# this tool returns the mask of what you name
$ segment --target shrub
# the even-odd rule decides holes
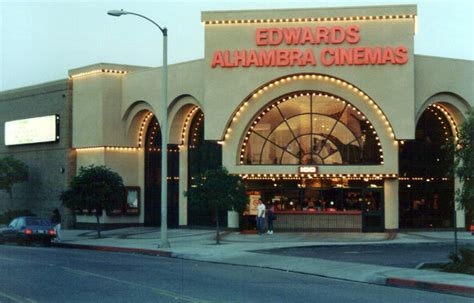
[[[468,274],[474,275],[474,250],[465,247],[459,249],[459,255],[452,253],[449,258],[453,261],[452,262],[442,267],[442,271],[448,272]]]

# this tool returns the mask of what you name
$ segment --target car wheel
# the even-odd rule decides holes
[[[19,238],[17,235],[16,240],[17,245],[24,245],[24,241],[20,236]]]
[[[47,247],[50,246],[51,246],[52,243],[51,238],[45,238],[43,241],[43,245]]]

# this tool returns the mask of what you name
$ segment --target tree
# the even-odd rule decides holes
[[[455,159],[454,166],[454,171],[456,175],[462,183],[462,188],[458,189],[456,193],[456,198],[462,208],[472,213],[474,209],[474,112],[472,109],[468,114],[465,121],[463,123],[460,128],[459,137],[456,148],[454,150]]]
[[[241,214],[244,210],[248,201],[244,185],[239,177],[234,175],[230,175],[225,168],[207,170],[206,172],[195,179],[195,184],[192,185],[189,191],[184,193],[197,204],[210,207],[215,215],[216,227],[216,244],[220,244],[219,231],[219,213],[223,210],[233,210]]]
[[[99,219],[102,214],[103,210],[108,211],[122,207],[124,196],[124,187],[122,177],[105,166],[96,166],[92,165],[87,167],[81,167],[77,176],[74,177],[70,185],[70,188],[62,193],[60,198],[65,206],[74,210],[84,210],[95,211],[97,226],[98,238],[101,238],[100,229],[100,223]]]
[[[28,167],[22,162],[16,159],[11,156],[7,156],[0,160],[0,189],[6,190],[12,196],[12,186],[16,183],[24,182],[28,180]]]

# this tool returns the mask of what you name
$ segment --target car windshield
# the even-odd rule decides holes
[[[46,219],[38,218],[26,218],[26,225],[29,226],[39,226],[50,225],[50,224]]]

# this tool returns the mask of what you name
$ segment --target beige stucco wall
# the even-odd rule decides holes
[[[204,73],[206,121],[206,139],[221,140],[223,136],[226,123],[237,105],[262,84],[282,76],[301,73],[319,73],[340,78],[356,86],[376,101],[391,122],[397,139],[409,139],[414,137],[414,58],[413,54],[414,18],[409,19],[306,22],[291,22],[252,24],[213,24],[205,26],[205,60]],[[232,50],[268,48],[256,46],[255,35],[256,28],[279,28],[313,26],[356,25],[360,27],[361,40],[357,44],[351,45],[344,43],[339,45],[289,46],[282,44],[276,48],[283,49],[312,47],[317,58],[324,47],[348,47],[405,46],[408,50],[408,62],[402,65],[323,66],[319,61],[317,66],[263,67],[211,68],[211,61],[216,50]],[[245,19],[267,19],[321,17],[378,16],[393,15],[416,15],[416,6],[411,5],[374,7],[290,10],[245,11],[225,12],[203,12],[202,21]]]
[[[144,214],[144,179],[143,172],[144,160],[143,149],[139,150],[116,150],[93,149],[89,150],[78,150],[77,155],[77,167],[93,165],[104,165],[116,172],[122,177],[125,186],[139,186],[141,191],[140,192],[141,201],[140,202],[140,216],[129,216],[111,217],[103,216],[101,220],[102,223],[136,223],[143,222]],[[95,216],[79,216],[78,222],[95,223]]]
[[[453,112],[451,114],[456,115],[455,109],[463,114],[474,106],[474,61],[415,55],[415,108],[418,118],[430,103],[441,102],[449,103],[452,107]],[[460,116],[457,120],[461,120]]]
[[[135,102],[139,101],[143,101],[149,104],[153,112],[160,121],[164,112],[161,87],[162,85],[162,67],[135,72],[127,75],[123,82],[123,91],[121,109],[122,116],[126,118],[126,113],[133,107]],[[204,99],[204,89],[202,72],[203,60],[198,60],[179,64],[170,65],[168,71],[168,98],[167,102],[168,108],[168,114],[171,110],[170,105],[174,104],[181,98],[185,96],[190,96],[199,102]]]

